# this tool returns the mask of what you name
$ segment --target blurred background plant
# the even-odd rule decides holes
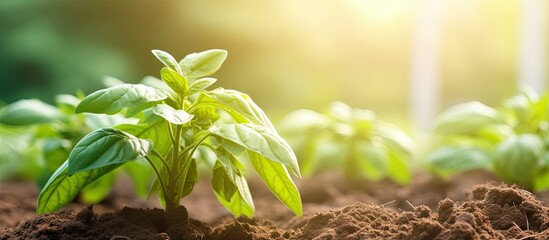
[[[427,159],[430,169],[442,177],[448,177],[458,172],[479,169],[493,172],[503,180],[509,183],[515,183],[530,190],[539,191],[549,189],[549,91],[540,96],[530,89],[525,89],[521,94],[508,98],[499,108],[493,108],[476,101],[455,105],[442,112],[434,121],[434,135],[438,137],[435,149]]]
[[[135,119],[125,118],[120,115],[75,114],[75,109],[82,97],[65,94],[55,96],[56,105],[54,106],[37,99],[25,99],[19,100],[0,109],[0,173],[0,181],[7,179],[31,180],[35,181],[39,189],[43,187],[54,172],[68,157],[75,144],[83,137],[93,130],[103,127],[110,127],[121,124],[135,122]],[[147,193],[151,173],[145,162],[135,161],[119,170],[107,175],[85,188],[81,194],[82,200],[87,203],[96,203],[104,199],[109,193],[111,187],[114,183],[118,173],[123,171],[129,174],[133,179],[136,190],[139,195],[145,197]],[[107,78],[108,82],[113,82],[112,78]]]
[[[325,114],[303,109],[292,112],[282,119],[279,128],[281,134],[290,144],[294,150],[298,159],[303,177],[309,177],[322,171],[342,171],[344,176],[350,180],[364,179],[377,180],[388,178],[401,185],[409,183],[411,176],[412,155],[414,148],[412,139],[397,127],[379,120],[373,111],[362,109],[353,109],[349,106],[341,102],[333,102]]]

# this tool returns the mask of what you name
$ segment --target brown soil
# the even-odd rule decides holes
[[[428,175],[419,175],[409,187],[400,187],[388,182],[371,183],[367,181],[350,183],[335,174],[326,174],[307,181],[298,182],[304,205],[304,217],[296,218],[276,200],[261,183],[252,180],[250,184],[257,210],[256,217],[252,219],[241,218],[233,219],[216,200],[207,181],[199,182],[192,194],[181,203],[190,209],[179,208],[178,212],[170,215],[159,209],[156,201],[145,201],[135,198],[128,189],[128,183],[121,182],[105,202],[92,206],[85,207],[81,204],[75,203],[54,214],[34,216],[34,206],[37,194],[36,189],[27,183],[3,183],[0,188],[0,239],[221,239],[419,239],[549,239],[549,208],[542,202],[547,200],[548,193],[534,195],[516,187],[494,182],[486,183],[493,177],[481,172],[471,172],[447,181],[436,179]]]

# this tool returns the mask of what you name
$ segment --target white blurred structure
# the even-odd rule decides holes
[[[410,108],[411,119],[414,126],[421,132],[427,130],[431,121],[437,113],[439,104],[439,54],[442,32],[444,5],[444,1],[436,0],[421,0],[418,4],[418,11],[414,20],[413,26],[412,45],[411,51]]]
[[[444,1],[436,0],[419,0],[418,9],[413,27],[411,59],[410,88],[410,114],[412,123],[418,130],[419,136],[426,131],[439,110],[439,86],[440,78],[439,53],[444,21]],[[520,5],[518,60],[518,67],[517,86],[528,85],[540,93],[546,91],[548,78],[546,69],[549,51],[547,50],[549,29],[546,18],[547,0],[521,0]]]
[[[548,27],[546,23],[546,14],[547,4],[546,0],[522,0],[521,3],[519,30],[519,39],[518,78],[519,85],[528,85],[540,93],[545,91],[547,86],[547,77],[545,68],[547,59],[546,55],[549,54],[547,50],[547,41]]]

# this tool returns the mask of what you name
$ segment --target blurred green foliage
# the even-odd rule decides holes
[[[493,108],[478,102],[471,102],[455,105],[442,112],[434,121],[434,132],[437,139],[436,147],[427,159],[428,166],[432,171],[441,176],[449,176],[458,172],[476,169],[482,169],[493,172],[503,180],[509,183],[515,183],[530,190],[540,191],[549,189],[549,91],[539,97],[533,90],[526,90],[520,94],[507,99],[499,108]]]
[[[136,122],[131,119],[127,119],[119,115],[108,116],[108,115],[75,114],[75,109],[80,100],[77,96],[65,94],[56,95],[56,106],[51,105],[36,99],[21,99],[0,109],[0,181],[8,179],[31,180],[35,181],[40,189],[44,187],[49,178],[56,170],[69,156],[72,149],[78,141],[88,133],[97,128],[113,126],[121,123]],[[102,200],[109,194],[110,188],[114,183],[117,173],[113,172],[86,187],[82,192],[81,197],[86,203],[96,203]],[[137,161],[127,165],[123,168],[134,180],[136,190],[140,196],[145,196],[148,186],[148,181],[151,171],[144,166],[142,162]]]
[[[325,114],[305,109],[292,112],[282,119],[280,126],[281,135],[286,138],[296,153],[303,176],[309,177],[322,171],[341,170],[348,179],[353,180],[359,179],[380,180],[386,178],[403,185],[410,182],[412,174],[412,155],[415,147],[412,139],[397,127],[380,120],[373,111],[362,109],[354,109],[341,102],[333,102]]]

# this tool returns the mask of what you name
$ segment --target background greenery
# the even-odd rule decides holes
[[[137,82],[145,75],[159,76],[159,64],[151,53],[150,49],[161,49],[179,56],[212,48],[228,49],[229,56],[223,68],[215,76],[220,80],[218,85],[249,93],[257,103],[275,118],[298,108],[320,110],[336,99],[354,107],[370,109],[383,116],[405,123],[408,116],[411,40],[414,21],[418,12],[419,1],[391,0],[380,1],[366,0],[331,1],[327,0],[229,1],[205,1],[201,0],[173,1],[120,0],[116,1],[96,0],[67,1],[55,0],[2,0],[0,4],[0,101],[10,103],[22,98],[38,98],[51,103],[55,93],[74,93],[79,87],[87,94],[102,87],[100,79],[105,75],[111,75],[128,82]],[[445,1],[442,43],[440,54],[441,109],[460,102],[475,100],[491,105],[499,104],[502,99],[515,93],[518,38],[518,1],[483,0]]]

